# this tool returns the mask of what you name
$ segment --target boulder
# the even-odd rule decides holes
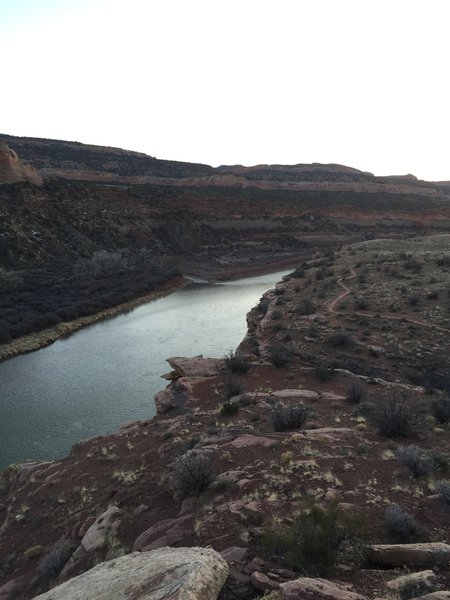
[[[366,556],[368,561],[375,564],[387,566],[398,566],[431,567],[446,564],[450,559],[450,545],[440,542],[433,542],[429,543],[403,544],[370,545],[366,549]]]
[[[154,542],[161,548],[160,540],[168,538],[168,545],[181,541],[186,536],[192,535],[192,514],[189,513],[175,519],[165,519],[158,522],[140,534],[136,539],[133,545],[133,551],[141,551],[155,549]]]
[[[219,596],[219,600],[253,600],[255,597],[255,589],[251,582],[250,576],[244,573],[232,565],[229,569],[229,575],[223,587]]]
[[[67,579],[92,566],[98,552],[102,550],[107,550],[110,541],[113,541],[120,525],[120,518],[121,512],[118,507],[111,506],[95,520],[93,524],[88,528],[81,541],[78,547],[62,569],[61,576],[62,579]]]
[[[175,372],[174,377],[209,377],[217,375],[220,369],[223,365],[223,360],[214,358],[205,358],[201,355],[199,356],[190,358],[182,357],[172,357],[167,359],[167,361]]]
[[[304,577],[284,583],[280,585],[281,595],[282,600],[367,600],[365,597],[351,590],[351,586],[339,583],[329,581],[325,579],[316,579]]]
[[[227,548],[221,552],[222,557],[229,563],[238,562],[242,562],[247,558],[248,554],[248,548],[236,546],[231,547]]]
[[[80,545],[86,552],[94,552],[105,547],[111,535],[113,535],[117,530],[120,524],[120,520],[121,510],[115,506],[111,506],[95,520],[95,522],[91,525],[82,539]]]
[[[267,575],[263,573],[258,571],[254,571],[251,575],[251,581],[254,587],[258,590],[263,592],[277,590],[280,586],[279,582],[273,579]]]
[[[411,573],[397,577],[387,582],[387,588],[395,592],[401,592],[406,589],[408,589],[408,597],[422,596],[425,592],[431,592],[436,589],[437,581],[436,574],[431,570],[426,570],[421,572]]]
[[[100,600],[216,600],[221,589],[228,575],[228,567],[226,561],[213,549],[193,548],[164,548],[143,553],[137,552],[103,563],[35,598],[35,600],[84,600],[88,598]]]
[[[162,414],[166,412],[171,409],[176,407],[176,399],[171,389],[166,389],[156,393],[154,397],[155,404],[157,413]]]

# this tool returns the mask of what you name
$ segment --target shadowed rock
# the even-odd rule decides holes
[[[281,584],[280,588],[282,593],[281,600],[366,600],[365,597],[351,590],[349,586],[342,584],[329,581],[325,579],[315,579],[307,577]]]

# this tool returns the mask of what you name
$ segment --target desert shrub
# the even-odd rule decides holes
[[[442,256],[437,258],[436,261],[437,266],[446,266],[446,267],[450,266],[450,255],[444,255]]]
[[[360,297],[358,297],[354,299],[354,308],[358,310],[363,310],[368,309],[369,305],[369,303],[366,298]]]
[[[448,481],[442,481],[442,480],[437,482],[436,486],[436,490],[445,504],[450,506],[450,482]]]
[[[277,296],[281,296],[285,294],[286,292],[285,288],[277,287],[276,289],[275,287],[274,294]]]
[[[257,306],[257,309],[260,313],[265,314],[267,311],[269,305],[269,301],[266,297],[262,297],[259,302]]]
[[[363,515],[344,515],[334,504],[327,509],[317,505],[312,505],[309,509],[295,516],[292,522],[288,526],[266,529],[263,537],[263,546],[268,554],[275,559],[281,559],[291,567],[305,574],[314,574],[326,571],[335,564],[341,552],[354,548],[365,538],[366,523]]]
[[[418,598],[438,591],[442,589],[441,585],[437,581],[429,583],[428,581],[422,580],[416,580],[411,577],[406,580],[398,591],[398,595],[400,600],[410,600]]]
[[[274,310],[271,315],[271,319],[274,320],[278,320],[282,318],[282,312],[279,310]]]
[[[309,414],[309,409],[302,404],[291,401],[286,403],[278,402],[274,405],[271,415],[271,420],[275,431],[281,431],[301,428],[304,424]]]
[[[298,267],[290,274],[290,278],[303,278],[305,275],[305,269],[302,267]]]
[[[394,543],[413,543],[427,540],[427,536],[423,529],[419,527],[412,515],[405,511],[396,503],[392,503],[387,508],[384,514],[383,523],[383,528],[390,541]]]
[[[230,349],[224,356],[224,361],[226,369],[234,373],[245,373],[250,369],[250,364],[248,360],[239,350],[234,351]]]
[[[308,298],[303,298],[305,299],[302,299],[298,306],[295,310],[296,314],[301,315],[299,316],[304,316],[313,314],[315,311],[315,306],[312,300]]]
[[[370,420],[376,427],[380,435],[387,437],[404,437],[413,436],[417,434],[423,426],[423,411],[421,410],[417,401],[408,399],[406,395],[397,391],[393,391],[389,397],[380,398],[373,406],[373,409],[368,416]]]
[[[327,382],[331,380],[334,374],[333,369],[327,367],[322,365],[318,365],[314,370],[314,374],[317,380],[323,383]]]
[[[237,404],[231,401],[226,401],[228,402],[223,403],[219,413],[223,416],[232,416],[238,413],[239,408]]]
[[[347,401],[353,404],[358,404],[364,400],[366,393],[366,389],[364,384],[358,379],[353,379],[347,387],[346,396]]]
[[[290,353],[285,349],[281,347],[271,347],[268,351],[268,357],[273,366],[277,368],[284,367],[289,363],[290,359]]]
[[[233,397],[244,393],[244,387],[240,380],[232,377],[227,377],[223,383],[223,387],[224,393],[226,400],[228,400]]]
[[[415,273],[419,273],[422,270],[423,266],[416,258],[410,256],[408,257],[407,257],[403,264],[403,266],[406,270],[410,270]]]
[[[450,398],[443,397],[434,399],[431,403],[431,414],[435,417],[438,422],[442,424],[446,423],[450,421]]]
[[[418,306],[420,301],[420,300],[419,296],[413,294],[409,296],[407,300],[408,300],[408,304],[413,307]]]
[[[72,555],[74,548],[72,544],[67,543],[63,543],[52,550],[45,556],[42,559],[38,564],[36,568],[37,572],[47,578],[52,579],[57,577],[66,563]]]
[[[428,474],[436,469],[435,462],[433,457],[414,444],[412,445],[398,447],[395,451],[395,456],[399,462],[400,462],[405,466],[410,469],[414,476],[415,477],[419,477]]]
[[[439,297],[439,292],[436,290],[432,290],[427,294],[426,298],[430,300],[437,300]]]
[[[182,500],[191,496],[198,496],[214,479],[214,477],[211,460],[204,454],[197,454],[193,451],[189,451],[177,460],[171,482],[172,487],[175,493],[175,499]]]
[[[351,336],[348,332],[341,330],[343,331],[337,331],[331,334],[328,338],[328,343],[331,347],[335,348],[342,347],[348,347],[352,345],[353,341]]]

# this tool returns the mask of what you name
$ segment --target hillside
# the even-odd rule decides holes
[[[0,543],[0,564],[5,580],[0,596],[28,598],[101,562],[134,550],[141,552],[163,547],[209,546],[223,553],[229,565],[229,577],[219,597],[223,600],[251,600],[272,589],[271,599],[300,600],[305,578],[316,582],[316,598],[372,599],[390,597],[396,588],[404,599],[440,589],[450,590],[449,503],[450,404],[449,399],[449,235],[440,235],[403,240],[385,239],[354,243],[304,262],[265,295],[248,316],[248,331],[238,354],[225,359],[171,358],[168,389],[156,395],[157,415],[151,420],[126,424],[116,433],[78,443],[68,457],[56,461],[13,466],[3,473],[0,502],[3,510]],[[330,597],[325,595],[323,578],[340,585]]]
[[[56,337],[62,324],[109,310],[162,288],[179,284],[180,272],[212,279],[232,277],[293,264],[325,249],[338,248],[342,243],[386,236],[399,238],[450,231],[450,195],[441,185],[416,180],[413,176],[380,178],[342,165],[295,165],[223,166],[215,169],[209,166],[161,160],[135,152],[76,143],[2,135],[4,162],[0,161],[0,283],[0,358],[16,353],[9,346],[11,340],[46,330],[36,347]]]

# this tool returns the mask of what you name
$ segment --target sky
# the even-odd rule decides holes
[[[380,175],[411,173],[425,180],[450,180],[450,161],[447,146],[450,135],[450,34],[450,2],[444,0],[13,0],[0,0],[0,54],[1,58],[0,133],[69,140],[141,151],[158,158],[212,164],[255,164],[340,163]]]

